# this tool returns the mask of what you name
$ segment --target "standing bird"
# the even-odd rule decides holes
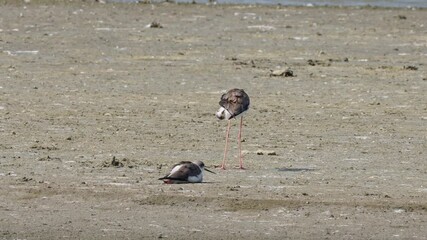
[[[222,95],[219,104],[221,106],[216,114],[219,119],[228,119],[228,124],[226,132],[226,136],[224,154],[223,161],[220,169],[225,169],[225,164],[227,155],[229,134],[230,129],[231,125],[231,119],[232,119],[240,115],[240,124],[238,136],[239,153],[240,169],[244,169],[243,164],[243,158],[241,148],[241,137],[243,121],[243,117],[241,114],[248,110],[250,104],[250,100],[248,96],[243,89],[239,89],[235,88],[230,90],[226,93]]]
[[[173,166],[173,167],[170,173],[164,177],[160,178],[159,179],[159,180],[163,180],[163,182],[168,184],[181,183],[198,183],[202,182],[203,178],[203,170],[210,172],[215,174],[215,173],[209,170],[204,168],[204,163],[201,161],[192,162],[188,161],[181,161],[181,162]]]

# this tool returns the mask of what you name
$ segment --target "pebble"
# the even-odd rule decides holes
[[[257,150],[256,153],[258,155],[269,155],[274,156],[278,154],[274,151],[270,150]]]
[[[277,70],[274,70],[270,72],[270,77],[284,76],[285,77],[293,77],[294,75],[293,71],[289,69],[281,69]]]

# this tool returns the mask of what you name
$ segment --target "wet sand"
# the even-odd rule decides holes
[[[366,8],[318,8],[226,5],[222,6],[159,4],[102,4],[90,1],[53,4],[41,1],[25,4],[3,3],[0,9],[0,172],[0,239],[303,239],[427,239],[427,73],[427,10]],[[245,117],[243,144],[246,170],[237,170],[237,121],[233,121],[227,170],[214,169],[222,160],[226,123],[215,118],[221,92],[234,87],[243,88],[251,96],[251,109]],[[158,178],[166,174],[175,162],[201,160],[218,174],[205,174],[205,184],[164,185]],[[158,27],[149,27],[155,21]]]

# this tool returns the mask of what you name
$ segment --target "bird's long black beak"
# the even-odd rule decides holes
[[[216,173],[206,168],[203,169],[211,173],[216,174]]]

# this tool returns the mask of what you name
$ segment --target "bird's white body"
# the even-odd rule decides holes
[[[185,171],[183,170],[187,167],[186,164],[179,164],[174,167],[168,175],[168,176],[179,175],[184,179],[186,178],[187,180],[187,182],[194,183],[199,183],[203,181],[203,168],[201,168],[197,164],[191,163],[200,170],[200,173],[195,175],[190,175],[193,173],[189,172],[186,176],[181,174],[179,174]],[[196,172],[198,171],[194,171],[194,173]]]
[[[232,115],[228,110],[223,107],[220,107],[216,114],[216,117],[220,119],[224,119],[228,120],[230,119]]]

